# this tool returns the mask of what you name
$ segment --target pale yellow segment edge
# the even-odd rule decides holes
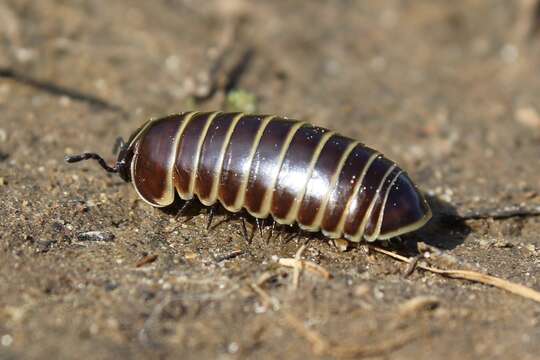
[[[197,173],[200,157],[200,153],[208,130],[216,116],[221,112],[217,111],[210,114],[207,119],[205,126],[202,131],[198,142],[192,171],[190,175],[190,182],[188,188],[188,194],[184,194],[190,197],[188,198],[193,198],[195,184]]]
[[[315,150],[309,165],[308,167],[306,179],[302,188],[298,195],[294,199],[291,207],[285,218],[280,218],[274,217],[275,221],[281,224],[291,224],[296,221],[299,209],[306,191],[308,182],[311,178],[316,163],[324,146],[333,135],[336,133],[332,131],[327,131],[321,138]],[[298,224],[301,229],[303,225]]]
[[[235,116],[229,129],[228,130],[220,150],[220,154],[218,159],[217,166],[213,173],[212,188],[208,199],[203,199],[199,197],[200,202],[207,206],[213,205],[217,200],[217,194],[219,186],[219,182],[224,159],[225,152],[229,143],[230,139],[235,128],[240,119],[246,114],[240,113]]]
[[[384,196],[383,203],[382,203],[378,219],[377,218],[377,223],[372,235],[371,236],[365,235],[364,238],[367,242],[372,242],[376,240],[378,238],[382,224],[386,204],[391,190],[395,183],[397,179],[402,173],[401,169],[394,177],[391,182]]]
[[[302,121],[299,121],[293,125],[289,131],[280,151],[278,159],[278,164],[276,173],[269,186],[266,190],[263,196],[264,196],[259,212],[253,212],[246,208],[247,211],[253,216],[259,218],[265,218],[269,215],[270,211],[272,198],[271,196],[274,190],[274,187],[286,153],[294,136],[300,127],[306,123]]]
[[[386,179],[394,169],[397,166],[394,163],[387,171],[381,180],[379,185],[376,191],[376,193],[371,202],[363,217],[362,222],[356,234],[346,234],[345,237],[349,240],[353,242],[359,242],[362,237],[363,237],[366,226],[376,201],[380,195],[380,192],[384,183]]]
[[[191,121],[194,116],[200,113],[201,112],[191,112],[187,114],[184,120],[184,122],[178,132],[177,142],[176,143],[172,174],[173,183],[174,183],[175,165],[178,155],[178,147],[180,140],[180,139],[184,132],[186,127]],[[179,196],[182,200],[189,200],[193,198],[193,194],[185,194],[181,192],[177,187],[176,189],[175,189]]]
[[[347,217],[349,213],[350,205],[353,199],[358,196],[358,193],[361,187],[366,174],[372,164],[381,154],[375,151],[370,157],[366,163],[360,174],[359,178],[353,189],[353,191],[348,200],[342,215],[334,232],[323,232],[324,235],[333,238],[339,238],[343,236],[343,230]]]
[[[320,228],[322,219],[326,210],[327,204],[329,200],[330,196],[334,189],[337,183],[339,176],[344,165],[348,157],[352,151],[359,143],[358,141],[352,141],[347,147],[343,153],[340,159],[337,167],[335,171],[330,180],[330,185],[329,183],[328,189],[322,201],[318,211],[312,224],[308,226],[303,227],[308,231],[318,231]]]
[[[247,170],[245,174],[241,174],[242,178],[238,191],[237,196],[232,206],[228,206],[222,203],[226,210],[233,212],[238,212],[243,207],[245,198],[245,193],[251,168],[251,164],[257,148],[264,132],[268,124],[276,115],[268,115],[263,118],[261,127],[259,128],[252,144],[248,158],[246,162],[247,166]]]
[[[343,230],[347,217],[349,213],[350,205],[353,199],[358,196],[361,187],[366,174],[374,160],[380,156],[382,156],[379,152],[374,152],[370,157],[360,172],[358,180],[354,187],[352,192],[347,201],[343,212],[337,225],[335,231],[329,231],[321,230],[324,236],[334,239],[343,237]]]
[[[428,212],[421,219],[416,222],[398,229],[392,232],[387,233],[382,235],[379,234],[378,239],[381,240],[385,240],[405,234],[416,230],[424,226],[432,217],[432,211],[428,206]]]

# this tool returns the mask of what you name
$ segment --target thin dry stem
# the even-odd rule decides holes
[[[261,299],[264,306],[272,308],[275,311],[279,310],[280,306],[279,301],[271,296],[258,285],[254,283],[250,283],[249,286]]]
[[[332,278],[332,274],[327,270],[323,267],[313,262],[306,260],[298,260],[291,258],[281,258],[277,261],[280,265],[293,268],[298,267],[302,268],[313,273],[322,277],[328,280]]]
[[[384,355],[405,345],[419,336],[418,331],[412,330],[404,330],[387,340],[373,344],[363,345],[335,345],[329,340],[315,330],[306,327],[303,321],[289,311],[282,309],[279,313],[286,324],[298,334],[309,342],[312,346],[313,352],[317,355],[325,355],[342,358],[345,357],[367,357]],[[255,284],[250,284],[251,289],[260,297],[263,302],[274,302],[279,304],[278,300],[272,297],[264,290]]]
[[[429,309],[432,309],[436,307],[440,304],[440,299],[436,297],[432,296],[418,296],[407,301],[400,305],[398,312],[401,317],[408,317],[414,315],[416,315],[422,311]]]
[[[517,295],[540,303],[540,292],[519,284],[513,283],[507,280],[473,271],[467,270],[456,270],[452,269],[448,270],[437,268],[419,263],[416,267],[427,271],[439,274],[446,277],[471,281],[493,286],[499,288]],[[368,245],[372,250],[384,254],[393,258],[410,264],[414,259],[403,256],[381,248],[373,245]]]
[[[297,289],[299,285],[300,276],[302,272],[303,268],[302,266],[296,266],[294,267],[293,276],[293,280],[292,285],[293,289]],[[294,259],[299,262],[303,253],[307,246],[307,244],[303,244],[298,250],[295,255]]]
[[[327,354],[337,357],[346,357],[350,358],[382,356],[400,348],[406,345],[417,338],[421,336],[420,331],[413,329],[408,329],[404,330],[401,330],[395,334],[393,334],[391,338],[373,344],[361,345],[354,345],[350,346],[346,345],[340,345],[332,346],[327,349]]]
[[[311,261],[301,259],[302,254],[306,248],[308,244],[303,244],[296,253],[294,258],[279,258],[278,261],[279,264],[286,267],[290,267],[294,269],[292,285],[294,289],[298,289],[299,279],[302,271],[306,270],[315,274],[322,277],[327,280],[332,278],[332,274],[327,270],[323,267]]]
[[[328,352],[331,347],[331,343],[327,340],[320,334],[314,330],[310,329],[305,326],[304,322],[291,313],[283,310],[282,316],[285,321],[288,325],[290,327],[309,342],[312,345],[314,353],[320,355]]]

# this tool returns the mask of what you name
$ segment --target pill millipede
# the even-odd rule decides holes
[[[110,167],[100,155],[94,153],[66,156],[66,161],[71,163],[91,159],[97,160],[102,167],[109,172],[118,173],[123,180],[131,182],[141,199],[155,207],[167,207],[175,201],[176,196],[185,201],[197,198],[204,206],[212,206],[218,202],[227,210],[234,213],[244,210],[257,219],[271,218],[280,224],[297,224],[301,229],[311,232],[321,231],[328,238],[344,238],[353,242],[389,239],[418,229],[428,222],[432,214],[427,202],[404,170],[380,153],[358,141],[324,128],[284,117],[226,112],[185,112],[147,121],[131,135],[128,141],[121,143],[116,164]]]

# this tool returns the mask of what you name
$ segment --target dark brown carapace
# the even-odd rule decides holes
[[[131,136],[128,142],[121,146],[117,162],[112,168],[98,155],[91,153],[65,157],[69,163],[94,158],[108,171],[117,172],[125,181],[132,181],[137,192],[143,200],[155,207],[164,207],[173,204],[176,191],[181,199],[190,200],[195,196],[205,205],[210,206],[219,201],[228,211],[237,212],[243,208],[256,218],[271,217],[280,224],[298,223],[301,228],[310,231],[321,231],[330,238],[344,237],[351,241],[386,239],[416,230],[425,224],[431,217],[431,211],[425,200],[403,170],[379,153],[355,140],[303,122],[269,115],[247,115],[240,113],[206,112],[187,112],[148,121]]]

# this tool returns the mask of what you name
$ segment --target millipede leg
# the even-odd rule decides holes
[[[178,212],[177,213],[175,217],[177,219],[181,216],[182,216],[185,211],[191,204],[193,200],[185,200]]]
[[[119,150],[123,150],[126,146],[126,144],[123,138],[121,137],[117,137],[113,146],[112,150],[112,154],[115,155],[117,154]]]
[[[261,219],[255,218],[256,225],[258,230],[261,237],[262,239],[263,235],[262,228],[264,225],[264,220],[266,219]]]
[[[272,237],[276,224],[276,223],[272,218],[272,224],[270,228],[268,237],[267,238],[267,243],[269,242]]]
[[[282,241],[283,230],[282,225],[278,225],[277,228],[277,232],[278,234],[277,239],[278,237],[278,242],[281,243]]]
[[[401,236],[397,236],[395,237],[390,239],[390,243],[394,246],[402,246],[404,243],[404,241],[402,237]]]
[[[215,209],[215,205],[214,205],[210,207],[209,211],[209,215],[206,227],[206,230],[209,230],[211,226],[213,220]]]
[[[276,223],[273,219],[272,222],[272,226],[270,226],[270,231],[268,232],[268,236],[267,240],[270,240],[274,234],[274,230],[276,227]]]
[[[299,238],[300,236],[300,232],[295,232],[291,234],[289,234],[289,235],[285,237],[285,244],[287,244],[292,240],[298,237]]]
[[[243,235],[245,241],[246,241],[249,245],[250,241],[247,230],[244,218],[241,219]]]

